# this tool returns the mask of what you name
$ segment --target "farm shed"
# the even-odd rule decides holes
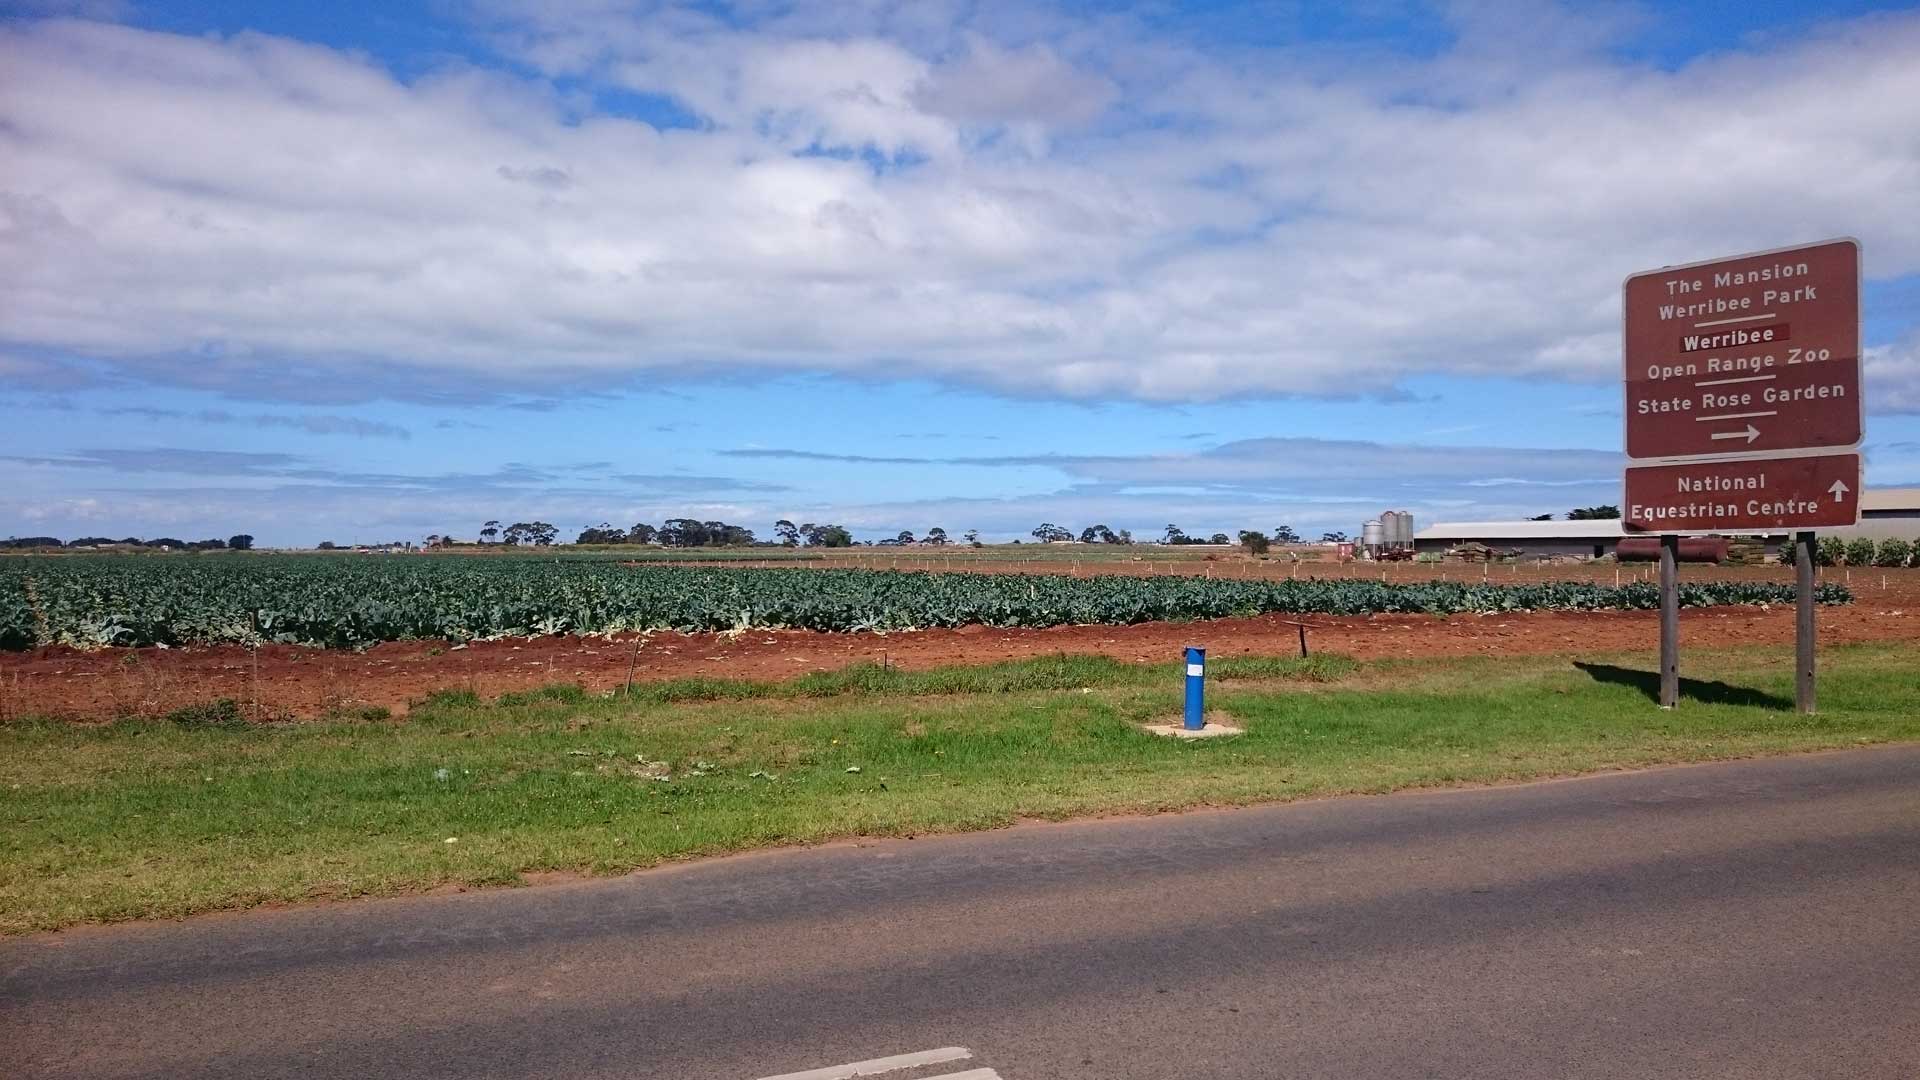
[[[1831,535],[1844,539],[1867,538],[1875,540],[1893,539],[1920,539],[1920,487],[1899,488],[1868,488],[1861,493],[1861,521],[1859,526],[1817,530],[1822,535]]]
[[[1523,557],[1579,556],[1590,558],[1613,554],[1619,540],[1626,534],[1619,519],[1573,521],[1441,522],[1415,533],[1416,553],[1439,555],[1462,544],[1477,543],[1499,550],[1518,550]],[[1891,538],[1920,539],[1920,487],[1868,488],[1861,495],[1861,522],[1858,526],[1816,530],[1821,535],[1851,539],[1864,537],[1878,541]],[[1788,538],[1784,533],[1765,536],[1765,554],[1776,555]]]
[[[1416,555],[1440,555],[1462,544],[1477,543],[1501,550],[1518,550],[1524,558],[1567,556],[1592,558],[1610,554],[1625,534],[1620,520],[1578,520],[1571,521],[1439,522],[1420,530],[1414,536]]]

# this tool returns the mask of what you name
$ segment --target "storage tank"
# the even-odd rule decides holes
[[[1411,548],[1414,544],[1414,538],[1413,515],[1408,511],[1396,511],[1396,525],[1398,532],[1396,537],[1391,541],[1400,547]]]
[[[1362,546],[1369,552],[1378,550],[1384,546],[1384,526],[1382,521],[1377,519],[1366,521],[1362,528]]]
[[[1378,519],[1381,525],[1381,535],[1380,546],[1384,548],[1390,548],[1397,545],[1399,528],[1397,520],[1397,512],[1390,510],[1382,513]]]
[[[1678,541],[1677,560],[1684,563],[1705,563],[1718,564],[1726,561],[1730,546],[1726,537],[1702,537],[1682,536]],[[1656,536],[1625,538],[1619,541],[1615,550],[1616,558],[1622,562],[1658,561],[1660,557],[1660,539]]]

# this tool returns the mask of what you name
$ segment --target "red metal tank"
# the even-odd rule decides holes
[[[1721,563],[1727,558],[1730,542],[1724,537],[1688,537],[1679,538],[1678,557],[1681,563]],[[1658,561],[1660,555],[1660,541],[1657,536],[1622,538],[1616,549],[1616,558],[1622,562]]]

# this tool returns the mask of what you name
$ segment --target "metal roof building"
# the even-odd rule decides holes
[[[1620,519],[1606,520],[1461,522],[1439,522],[1418,531],[1414,537],[1416,554],[1441,553],[1465,543],[1478,543],[1499,549],[1517,549],[1527,556],[1542,557],[1556,555],[1598,557],[1612,553],[1619,540],[1626,535]]]
[[[1612,553],[1619,540],[1628,535],[1619,519],[1610,520],[1548,521],[1439,522],[1420,530],[1414,536],[1416,553],[1442,553],[1461,544],[1478,543],[1500,549],[1518,549],[1525,556],[1539,557],[1559,555],[1598,557]],[[1832,535],[1847,539],[1865,537],[1877,540],[1892,538],[1920,540],[1920,487],[1868,488],[1861,495],[1861,524],[1853,527],[1815,530],[1821,535]],[[1769,552],[1778,545],[1769,543]]]
[[[1920,487],[1868,488],[1861,493],[1861,521],[1858,526],[1818,531],[1823,535],[1833,535],[1848,539],[1863,537],[1879,540],[1893,538],[1920,539]]]

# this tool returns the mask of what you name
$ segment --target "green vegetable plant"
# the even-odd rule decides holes
[[[1178,621],[1271,614],[1475,613],[1532,610],[1612,610],[1657,608],[1659,590],[1652,584],[1428,582],[1404,583],[1308,578],[1262,581],[1177,577],[1010,575],[908,571],[625,566],[613,562],[499,557],[348,561],[326,556],[184,561],[149,557],[103,555],[0,562],[0,649],[62,644],[79,647],[278,643],[345,648],[409,639],[463,640],[662,629],[692,632],[787,628],[821,631],[900,630],[977,625],[1019,627]],[[1792,601],[1792,586],[1752,582],[1683,583],[1680,599],[1685,606],[1778,604]],[[1820,599],[1831,604],[1851,599],[1843,587],[1823,584]]]

